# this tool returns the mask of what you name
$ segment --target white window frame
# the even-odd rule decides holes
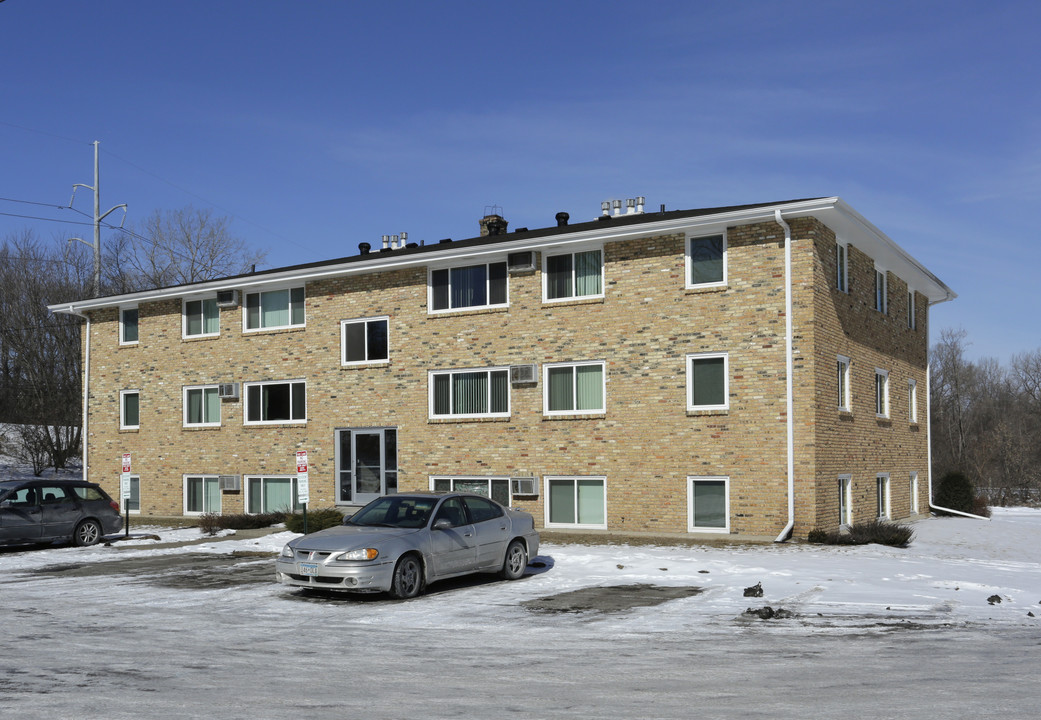
[[[884,269],[875,266],[874,309],[880,312],[884,315],[888,315],[888,272]]]
[[[202,427],[220,427],[222,423],[222,413],[221,402],[218,393],[218,418],[216,422],[203,422],[193,423],[189,421],[188,412],[189,405],[188,398],[189,391],[202,391],[203,395],[203,407],[205,410],[205,397],[207,389],[217,392],[220,387],[216,384],[207,384],[205,385],[198,385],[184,386],[182,390],[182,419],[183,427],[189,427],[193,428]]]
[[[730,478],[726,476],[687,476],[687,506],[688,532],[730,534]],[[725,504],[725,527],[708,527],[695,525],[695,504],[693,488],[695,483],[702,482],[720,482],[724,482]]]
[[[223,493],[220,489],[219,484],[219,476],[214,474],[198,473],[187,473],[182,476],[182,498],[183,514],[186,516],[199,516],[205,514],[212,513],[221,514],[223,501]],[[189,510],[188,505],[188,498],[187,483],[190,478],[201,478],[203,482],[203,490],[204,508],[201,510]],[[206,495],[205,488],[208,480],[213,480],[217,482],[218,494],[218,507],[215,509],[205,507],[205,499]]]
[[[607,497],[606,476],[555,475],[556,476],[544,476],[544,527],[549,528],[607,529]],[[576,520],[578,504],[577,494],[579,481],[599,481],[603,488],[603,505],[602,510],[604,523],[555,523],[550,521],[551,511],[551,500],[550,489],[551,481],[573,481],[575,493]]]
[[[389,364],[390,347],[389,316],[377,316],[373,317],[340,320],[341,336],[341,349],[340,354],[342,366],[381,365]],[[387,358],[369,359],[368,336],[367,328],[369,323],[375,323],[382,322],[387,326]],[[355,324],[365,324],[366,328],[365,337],[365,351],[366,359],[358,361],[347,361],[347,327]]]
[[[119,345],[124,346],[130,346],[139,344],[140,334],[140,309],[136,304],[131,306],[124,306],[119,308]],[[131,310],[137,312],[137,318],[135,325],[138,335],[138,339],[134,340],[126,340],[125,335],[125,322],[124,313]]]
[[[710,232],[688,235],[685,241],[685,258],[684,277],[685,289],[691,289],[721,287],[726,287],[728,283],[728,240],[726,228],[716,232]],[[718,237],[722,237],[722,280],[702,283],[691,283],[691,277],[692,266],[691,253],[693,241],[706,238]]]
[[[139,389],[125,389],[119,391],[119,406],[120,430],[135,430],[140,428],[141,400]],[[138,399],[138,424],[130,425],[126,423],[125,412],[126,409],[125,398],[130,395],[136,395]]]
[[[836,246],[836,287],[840,292],[849,293],[848,274],[849,256],[848,258],[849,246],[841,241],[837,241]]]
[[[243,424],[255,426],[266,425],[282,425],[295,424],[302,425],[307,423],[307,384],[305,379],[289,379],[291,380],[261,381],[243,383]],[[296,384],[302,384],[304,388],[304,418],[283,420],[249,420],[250,410],[249,389],[253,387],[260,387],[272,385],[290,385],[290,414],[292,414],[292,387]]]
[[[493,475],[489,476],[447,475],[442,474],[429,476],[429,489],[436,492],[436,485],[437,481],[448,481],[450,484],[450,492],[456,492],[456,481],[469,482],[483,482],[487,485],[484,496],[494,500],[492,493],[492,482],[495,481],[501,482],[505,481],[506,485],[506,501],[498,500],[495,501],[506,506],[510,506],[512,502],[512,496],[511,479],[509,476]],[[464,492],[474,492],[480,495],[481,491],[470,491],[468,490]]]
[[[875,413],[877,418],[889,419],[890,415],[889,384],[889,371],[877,368],[875,370]]]
[[[851,525],[853,516],[852,509],[852,474],[839,474],[838,479],[839,505],[839,523],[840,527],[847,527]]]
[[[685,356],[686,386],[686,404],[688,412],[723,410],[729,410],[729,352],[706,352],[704,353],[690,353]],[[723,379],[724,384],[723,391],[724,403],[711,405],[694,405],[693,400],[693,365],[695,360],[722,358],[724,374]]]
[[[137,505],[137,509],[127,509],[128,500],[119,499],[120,512],[127,512],[132,515],[137,515],[141,513],[140,478],[139,474],[132,474],[130,478],[131,499],[133,496],[133,489],[136,484],[137,490],[137,494],[138,500]]]
[[[306,286],[302,284],[289,284],[243,293],[241,305],[242,321],[242,333],[255,333],[286,329],[306,327],[306,303],[307,299]],[[263,325],[263,312],[262,303],[264,294],[284,291],[289,292],[289,301],[288,310],[289,324],[267,326]],[[261,304],[260,313],[260,326],[253,328],[249,327],[249,298],[255,295],[261,296],[259,300]],[[292,292],[299,289],[302,293],[301,308],[302,321],[298,323],[292,322],[293,312]]]
[[[549,363],[544,364],[542,372],[543,382],[543,415],[550,416],[597,415],[603,415],[606,411],[606,385],[607,381],[606,362],[598,359],[598,361],[588,361]],[[550,383],[549,378],[550,370],[568,367],[572,369],[573,406],[577,406],[577,368],[599,366],[601,370],[601,396],[602,402],[600,408],[580,410],[576,408],[568,410],[550,410]]]
[[[428,418],[435,420],[443,420],[493,418],[507,418],[511,416],[512,406],[512,384],[509,380],[509,366],[495,366],[497,367],[458,369],[434,370],[428,371]],[[505,371],[507,375],[507,410],[503,412],[472,413],[458,414],[435,414],[435,376],[450,375],[450,389],[455,386],[451,383],[451,376],[458,374],[485,373],[487,377],[489,402],[489,410],[491,401],[491,373]],[[454,405],[453,399],[450,397],[450,405]]]
[[[182,309],[181,313],[182,325],[182,339],[190,339],[219,337],[220,333],[220,309],[216,304],[216,295],[210,296],[201,296],[182,298]],[[200,310],[203,326],[205,326],[206,317],[205,314],[205,305],[206,301],[213,301],[216,314],[218,328],[216,332],[207,333],[203,332],[192,334],[188,333],[188,317],[187,304],[191,302],[196,302],[200,303]]]
[[[876,501],[878,516],[881,519],[892,519],[890,477],[890,473],[878,473],[876,476]]]
[[[299,500],[298,475],[292,475],[273,473],[254,473],[242,477],[243,487],[244,511],[248,514],[259,514],[250,511],[252,496],[251,481],[258,479],[262,481],[271,479],[276,480],[289,480],[291,489],[291,503],[293,507],[288,511],[293,512],[303,508]],[[272,508],[262,507],[259,513],[267,513],[285,510],[283,508]]]
[[[851,358],[841,355],[837,355],[836,372],[838,410],[842,412],[852,412],[851,369]]]
[[[912,424],[918,424],[917,384],[916,380],[912,378],[908,378],[908,406],[909,422]]]
[[[510,303],[510,276],[506,259],[500,260],[489,260],[484,262],[458,263],[428,267],[427,290],[427,301],[428,315],[456,313],[487,309],[508,308]],[[472,305],[456,307],[451,306],[452,287],[451,282],[452,270],[457,269],[474,267],[485,265],[485,289],[486,303],[481,305]],[[505,303],[491,303],[491,288],[490,267],[493,263],[507,265],[505,280]],[[448,289],[449,297],[449,306],[445,308],[434,309],[434,295],[433,274],[438,271],[447,271],[449,279]]]
[[[913,514],[919,514],[919,495],[918,472],[912,471],[909,475],[909,496],[910,512]]]
[[[553,303],[572,302],[578,300],[598,299],[605,297],[605,266],[603,245],[564,252],[542,252],[542,303]],[[576,262],[575,255],[590,252],[600,252],[600,293],[581,295],[577,294]],[[550,298],[548,294],[549,288],[548,262],[550,258],[558,257],[570,255],[572,259],[571,280],[571,287],[572,295],[566,297]]]

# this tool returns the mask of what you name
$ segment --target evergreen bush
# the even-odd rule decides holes
[[[334,508],[320,508],[313,510],[309,510],[307,514],[307,532],[309,533],[335,526],[341,525],[344,517],[340,511]],[[284,521],[288,530],[297,533],[304,533],[304,522],[302,513],[286,514]]]

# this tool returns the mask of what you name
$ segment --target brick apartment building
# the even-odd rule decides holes
[[[929,510],[927,370],[929,306],[955,297],[949,288],[842,200],[836,197],[696,210],[644,212],[642,199],[574,225],[563,212],[545,229],[514,229],[496,214],[481,221],[481,237],[416,244],[397,237],[351,257],[51,307],[84,318],[85,474],[116,494],[124,452],[132,454],[132,512],[148,515],[261,512],[287,508],[297,500],[296,452],[308,451],[310,507],[354,508],[381,494],[417,489],[471,489],[530,511],[543,527],[655,533],[721,533],[777,539],[878,517],[903,518]]]

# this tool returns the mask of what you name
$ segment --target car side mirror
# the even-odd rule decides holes
[[[454,527],[449,519],[445,518],[440,518],[435,521],[433,527],[434,530],[449,530]]]

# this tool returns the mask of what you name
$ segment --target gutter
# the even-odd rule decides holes
[[[89,393],[91,333],[91,319],[89,315],[76,310],[74,304],[69,304],[67,313],[83,318],[86,322],[86,342],[83,373],[83,388],[81,432],[83,480],[88,481],[88,414]]]
[[[774,542],[783,542],[789,539],[795,523],[794,490],[794,430],[793,401],[793,321],[791,228],[783,218],[781,210],[775,209],[775,221],[784,228],[785,238],[784,264],[785,268],[785,328],[786,400],[787,501],[788,521]]]
[[[931,364],[927,357],[926,378],[926,407],[927,441],[928,488],[929,506],[930,510],[935,510],[954,515],[989,521],[990,518],[975,514],[959,511],[933,504],[933,474],[931,434]],[[929,347],[927,335],[927,352]]]

